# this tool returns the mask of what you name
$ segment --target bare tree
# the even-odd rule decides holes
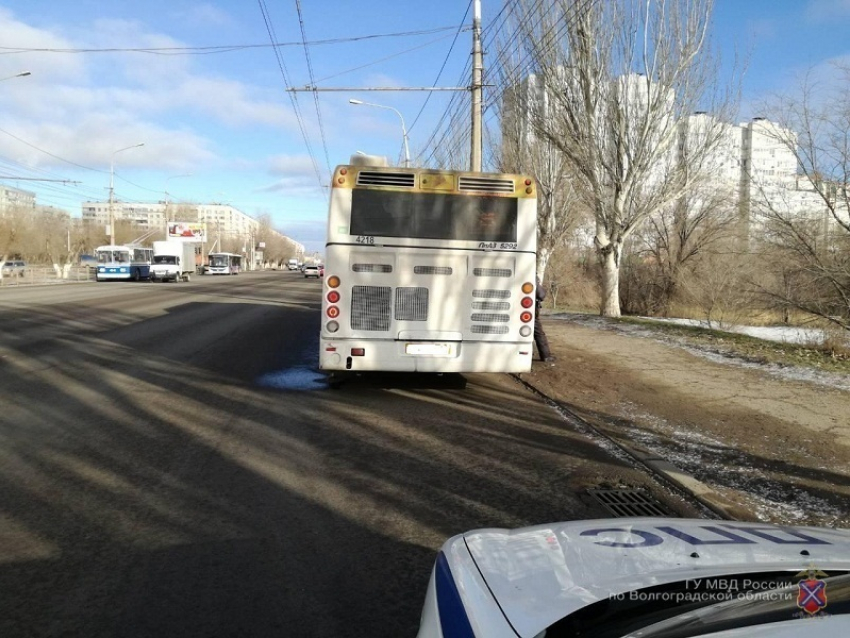
[[[718,189],[707,184],[684,197],[674,205],[651,216],[638,227],[634,234],[632,251],[636,258],[626,262],[625,276],[627,280],[636,276],[644,281],[644,293],[629,295],[631,306],[628,311],[668,316],[672,305],[680,295],[683,278],[699,278],[702,268],[713,268],[715,264],[712,259],[700,259],[705,255],[730,253],[737,233],[738,203],[731,186],[721,183]]]
[[[835,75],[819,83],[811,71],[801,79],[796,94],[778,97],[764,107],[774,125],[770,129],[775,139],[793,153],[798,165],[797,183],[779,190],[755,187],[751,202],[754,220],[761,223],[762,239],[759,244],[773,279],[758,286],[772,306],[787,315],[793,309],[824,319],[844,330],[850,330],[850,67],[834,64]]]
[[[681,272],[679,278],[679,295],[683,302],[687,303],[692,313],[695,308],[707,327],[712,328],[732,323],[739,323],[746,320],[756,305],[751,287],[746,284],[753,271],[753,256],[731,252],[704,251],[696,255]]]
[[[510,89],[501,104],[501,144],[498,152],[494,152],[494,160],[499,171],[511,173],[522,173],[534,175],[537,183],[537,274],[542,282],[545,278],[548,264],[557,248],[562,247],[580,222],[588,218],[588,214],[574,193],[572,167],[566,156],[548,139],[542,139],[530,134],[523,118],[518,116],[535,106],[524,92]]]
[[[619,273],[623,243],[644,219],[673,205],[709,175],[710,160],[726,142],[727,131],[722,122],[730,119],[733,106],[732,92],[718,89],[718,62],[706,43],[713,0],[608,0],[604,2],[561,0],[518,0],[510,5],[517,37],[512,43],[517,54],[499,59],[504,77],[514,75],[514,86],[523,86],[541,105],[530,111],[529,123],[536,137],[550,141],[567,159],[573,178],[571,185],[578,200],[593,213],[595,224],[594,242],[602,268],[602,315],[620,316]],[[683,144],[682,123],[696,111],[707,111],[714,117],[706,118],[701,131]]]

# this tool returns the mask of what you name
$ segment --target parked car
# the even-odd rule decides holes
[[[305,278],[312,277],[320,278],[323,274],[323,267],[320,272],[320,266],[316,264],[310,264],[305,266],[303,273]]]
[[[5,276],[23,276],[26,270],[26,262],[19,260],[14,261],[7,261],[3,263],[2,270],[2,274]]]

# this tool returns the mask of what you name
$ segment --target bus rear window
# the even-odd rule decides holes
[[[463,196],[431,193],[416,193],[355,189],[352,194],[350,234],[387,237],[479,241],[517,242],[517,218],[518,202],[517,198],[481,196]]]

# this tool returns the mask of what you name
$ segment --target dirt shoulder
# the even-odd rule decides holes
[[[805,370],[772,368],[697,347],[684,340],[670,340],[644,329],[582,315],[561,315],[544,318],[544,325],[557,361],[554,365],[538,363],[522,378],[612,436],[633,447],[665,459],[712,488],[736,519],[850,528],[850,390],[850,377],[835,375],[820,377]]]

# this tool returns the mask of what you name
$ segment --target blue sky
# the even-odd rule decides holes
[[[168,191],[170,201],[227,202],[253,216],[270,215],[276,227],[312,250],[321,250],[324,237],[327,171],[358,150],[401,158],[401,122],[390,110],[348,104],[351,97],[399,109],[409,130],[412,155],[417,156],[445,113],[453,93],[389,92],[295,93],[298,115],[286,86],[306,86],[311,80],[301,36],[306,34],[312,76],[320,87],[402,87],[455,86],[468,83],[470,34],[457,28],[470,23],[469,0],[394,1],[308,0],[219,0],[215,2],[139,0],[0,0],[0,79],[28,70],[33,75],[0,82],[0,173],[3,182],[36,192],[40,203],[62,207],[79,216],[81,202],[107,198],[110,162],[114,160],[116,196],[124,201],[161,201]],[[728,61],[736,50],[748,57],[741,119],[758,115],[758,102],[772,92],[788,91],[797,72],[848,56],[850,0],[716,0],[714,42]],[[502,8],[500,0],[482,0],[484,27],[491,23]],[[145,146],[114,153],[140,142]],[[272,49],[271,40],[287,46]]]

